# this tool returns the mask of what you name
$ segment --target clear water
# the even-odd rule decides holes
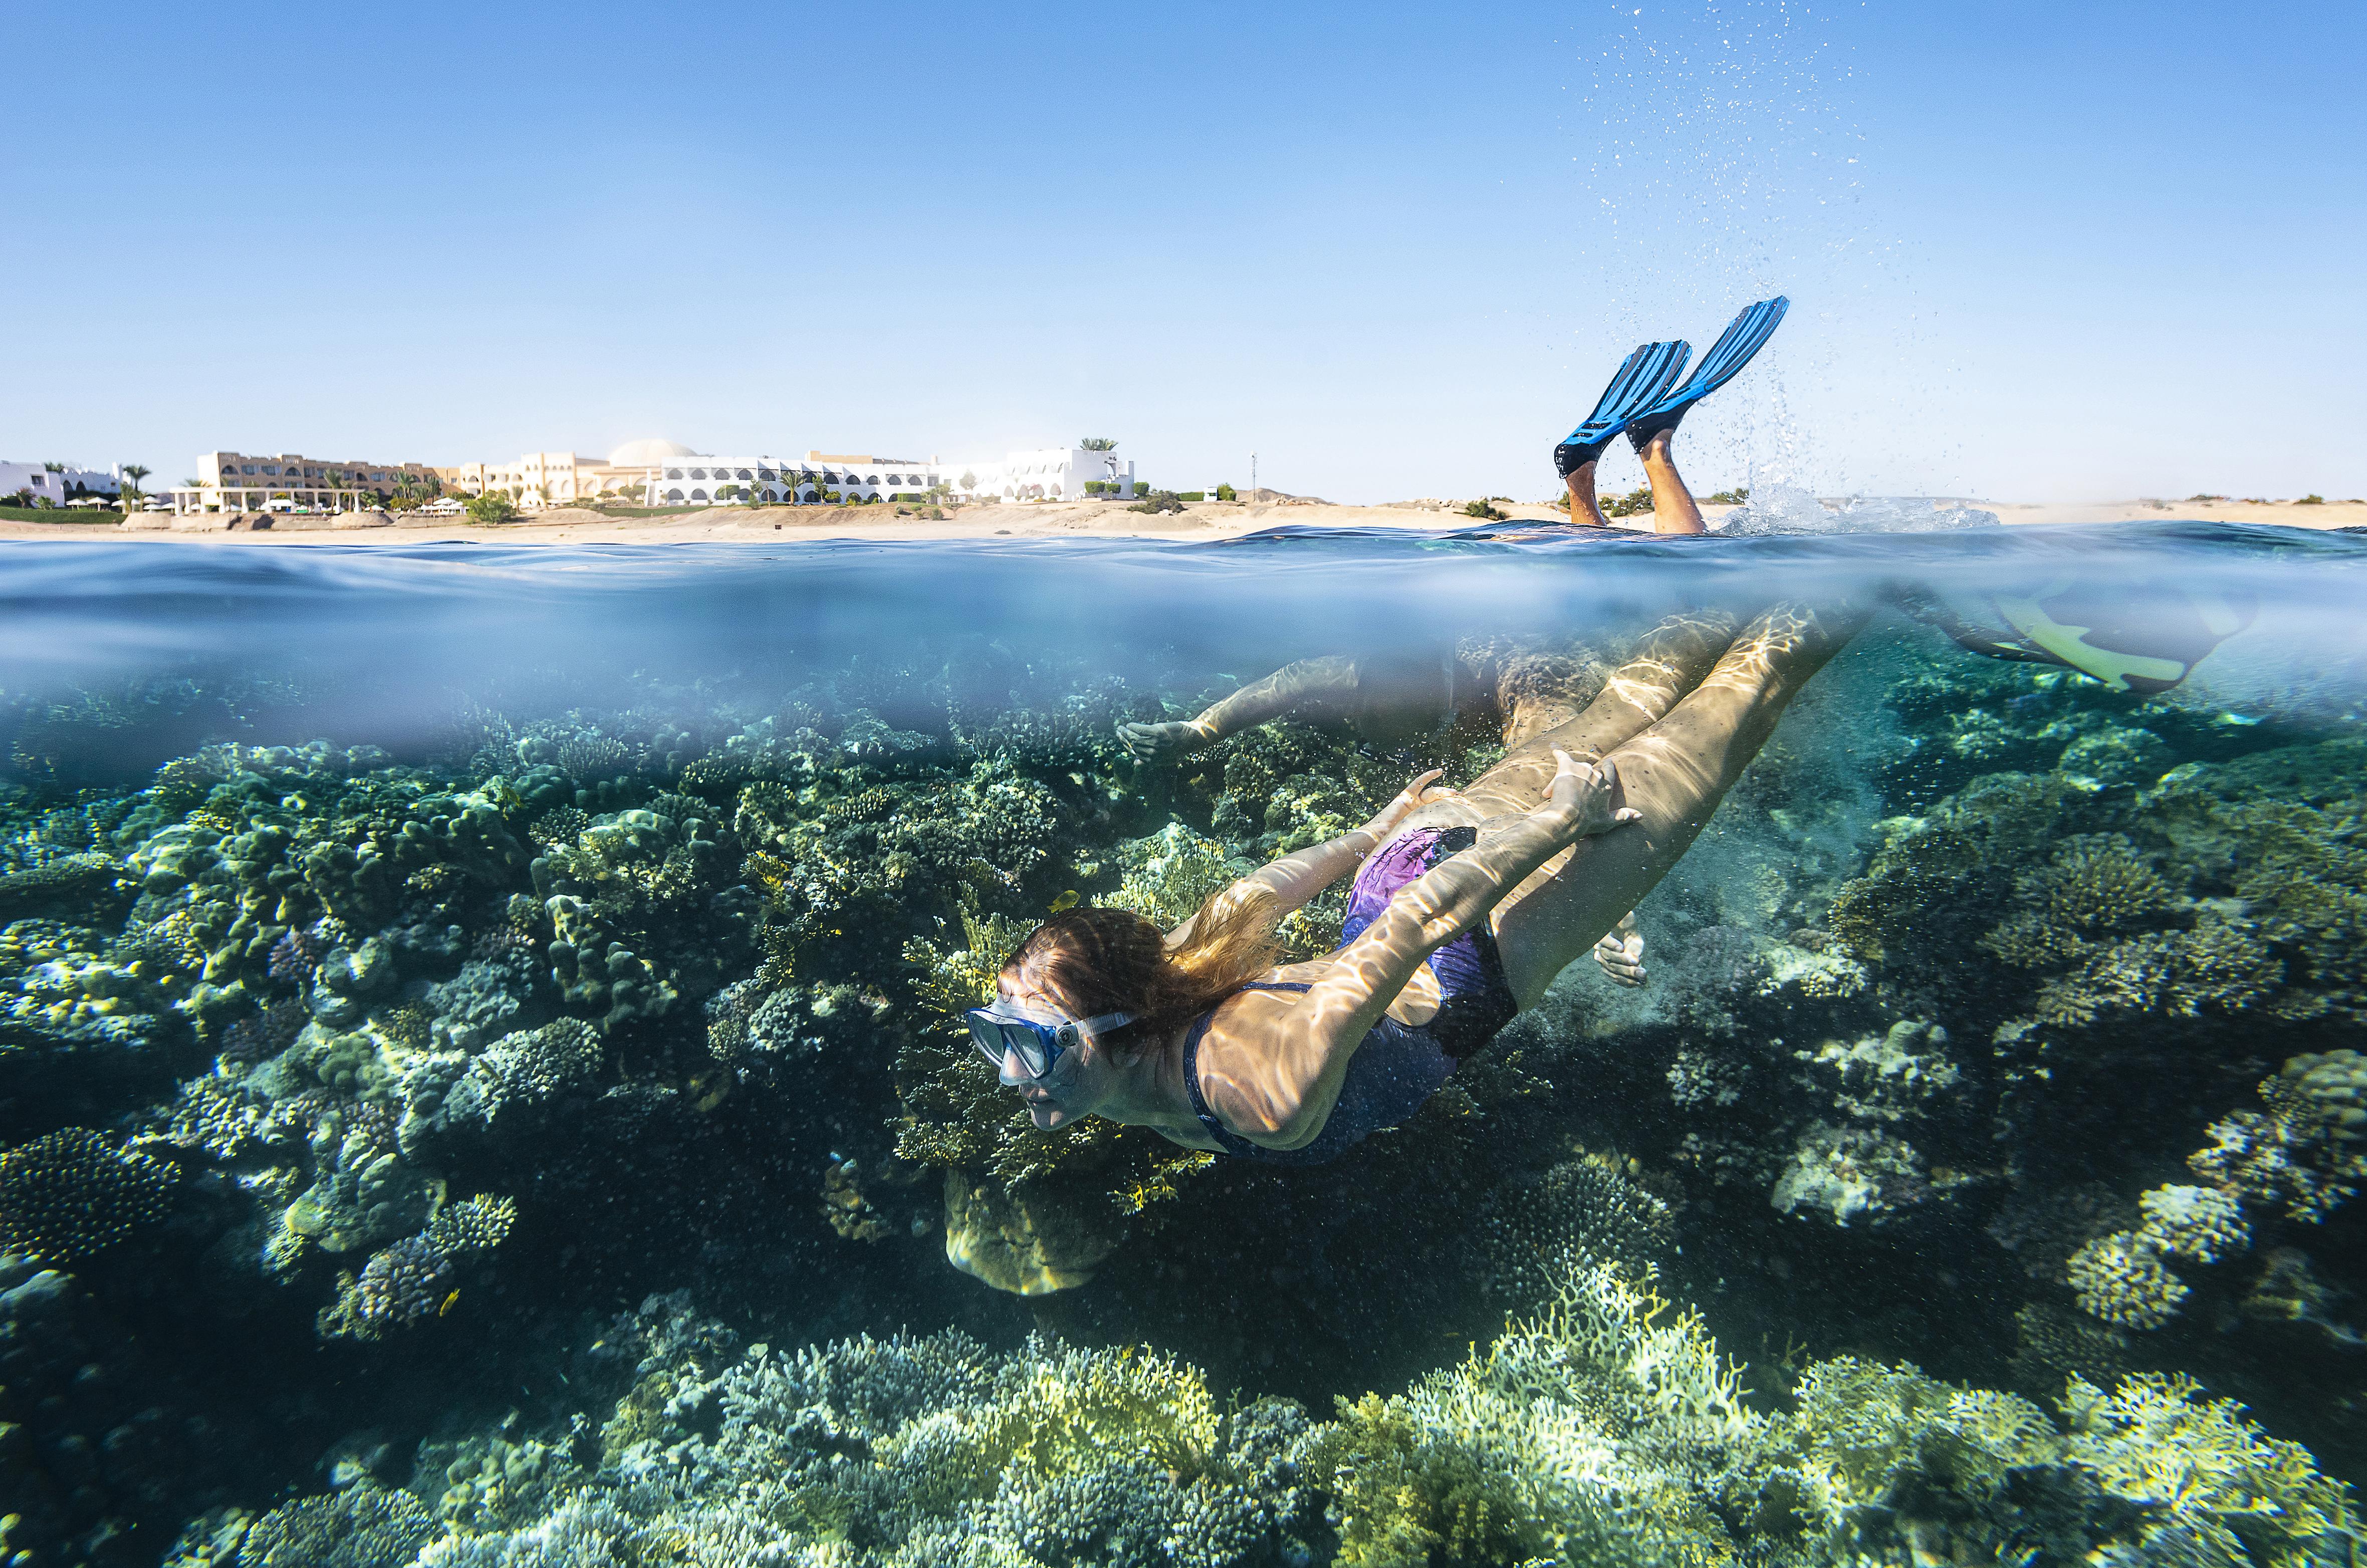
[[[1267,1563],[2355,1561],[2351,1483],[2367,1472],[2366,1256],[2351,1188],[2367,1168],[2367,919],[2361,541],[2340,536],[2168,523],[2119,528],[1512,544],[1468,537],[1262,537],[1230,543],[649,549],[26,547],[0,558],[0,1540],[20,1563]],[[1245,1169],[1106,1123],[1034,1134],[949,1021],[1032,919],[1082,897],[1175,919],[1229,874],[1357,823],[1424,766],[1465,781],[1501,753],[1487,702],[1382,744],[1339,721],[1277,721],[1180,763],[1138,762],[1116,725],[1185,716],[1287,660],[1332,653],[1408,665],[1544,650],[1580,687],[1671,608],[1926,585],[1977,596],[2071,577],[2167,605],[2185,588],[2258,601],[2263,613],[2167,694],[2117,694],[2065,670],[1988,660],[1886,613],[1811,682],[1695,846],[1638,909],[1653,983],[1622,991],[1581,963],[1410,1122],[1317,1170]],[[1294,930],[1318,952],[1341,913],[1335,888]]]

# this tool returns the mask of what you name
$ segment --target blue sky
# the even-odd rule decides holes
[[[2072,500],[2192,493],[2367,495],[2367,107],[2354,85],[2367,14],[2354,0],[2251,14],[2184,4],[1776,4],[957,7],[933,5],[270,6],[7,6],[17,74],[0,163],[18,218],[0,273],[17,371],[0,388],[0,457],[145,462],[168,482],[212,446],[452,463],[666,434],[710,451],[859,450],[946,458],[1106,434],[1157,483],[1265,482],[1342,500],[1551,492],[1550,451],[1638,338],[1675,334],[1704,349],[1735,308],[1780,289],[1795,308],[1759,364],[1691,419],[1678,455],[1700,488],[1782,479],[1838,491]],[[1606,488],[1638,481],[1625,454],[1606,464]]]

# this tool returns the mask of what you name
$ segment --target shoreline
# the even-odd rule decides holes
[[[1431,530],[1479,525],[1455,503],[1342,504],[1312,501],[1188,503],[1182,513],[1151,514],[1131,512],[1124,502],[1083,501],[952,507],[941,522],[897,516],[893,506],[716,507],[687,514],[621,518],[582,508],[555,508],[525,521],[486,526],[450,517],[402,522],[400,514],[369,513],[332,517],[272,514],[267,527],[255,528],[259,514],[144,515],[114,524],[0,521],[0,541],[187,540],[275,546],[474,542],[529,545],[756,543],[823,538],[871,541],[1122,536],[1172,541],[1225,539],[1276,526]],[[2052,525],[2194,518],[2320,529],[2367,527],[2367,502],[1961,502],[1995,513],[2009,525]],[[1513,521],[1559,521],[1563,513],[1543,504],[1514,504],[1502,506]],[[1647,516],[1612,520],[1621,532],[1649,534]],[[1736,507],[1705,505],[1701,509],[1713,526]]]

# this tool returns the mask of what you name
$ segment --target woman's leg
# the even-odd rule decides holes
[[[1722,611],[1702,610],[1670,616],[1647,634],[1624,664],[1608,677],[1580,712],[1557,711],[1549,697],[1524,705],[1505,702],[1507,757],[1460,793],[1460,799],[1477,811],[1473,820],[1535,808],[1554,775],[1556,748],[1591,761],[1659,721],[1706,674],[1734,637],[1735,619]]]
[[[1771,733],[1790,699],[1865,621],[1871,610],[1854,605],[1812,611],[1786,604],[1762,614],[1733,641],[1704,679],[1656,722],[1615,744],[1607,754],[1617,767],[1623,804],[1643,812],[1641,821],[1579,842],[1513,891],[1497,908],[1492,921],[1512,989],[1523,1009],[1534,1004],[1565,966],[1583,954],[1654,886],[1688,847]]]

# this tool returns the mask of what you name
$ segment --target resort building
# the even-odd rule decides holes
[[[494,490],[504,491],[526,511],[587,502],[606,495],[626,496],[638,485],[645,501],[659,480],[659,471],[670,459],[697,457],[690,447],[668,440],[646,439],[629,443],[601,459],[566,452],[529,452],[509,465],[468,465],[434,470],[447,488],[470,496]]]
[[[294,454],[262,456],[223,451],[200,456],[197,486],[169,491],[176,512],[252,511],[297,507],[340,511],[373,508],[392,500],[505,492],[521,510],[533,511],[618,496],[663,506],[728,503],[751,499],[794,503],[924,497],[933,492],[962,499],[1071,500],[1101,492],[1130,499],[1137,493],[1133,460],[1079,446],[1009,452],[1000,460],[969,463],[808,450],[802,457],[705,455],[677,442],[654,438],[629,442],[600,460],[563,450],[527,453],[512,463],[445,466],[315,459]]]
[[[196,488],[173,488],[168,491],[176,513],[274,510],[273,503],[341,512],[373,507],[401,494],[433,492],[436,472],[421,463],[317,459],[296,454],[266,455],[219,451],[199,455]]]
[[[746,500],[752,491],[766,501],[797,502],[923,496],[934,489],[960,498],[995,497],[1011,500],[1082,498],[1089,482],[1127,498],[1134,494],[1134,466],[1110,453],[1071,447],[1007,453],[1002,461],[947,464],[934,456],[926,459],[809,451],[801,457],[687,455],[666,461],[651,499],[668,506]]]
[[[94,497],[115,497],[120,493],[120,479],[117,472],[93,470],[66,465],[59,471],[52,471],[42,462],[19,462],[0,460],[0,497],[13,497],[23,491],[34,505],[63,506],[74,501]]]

